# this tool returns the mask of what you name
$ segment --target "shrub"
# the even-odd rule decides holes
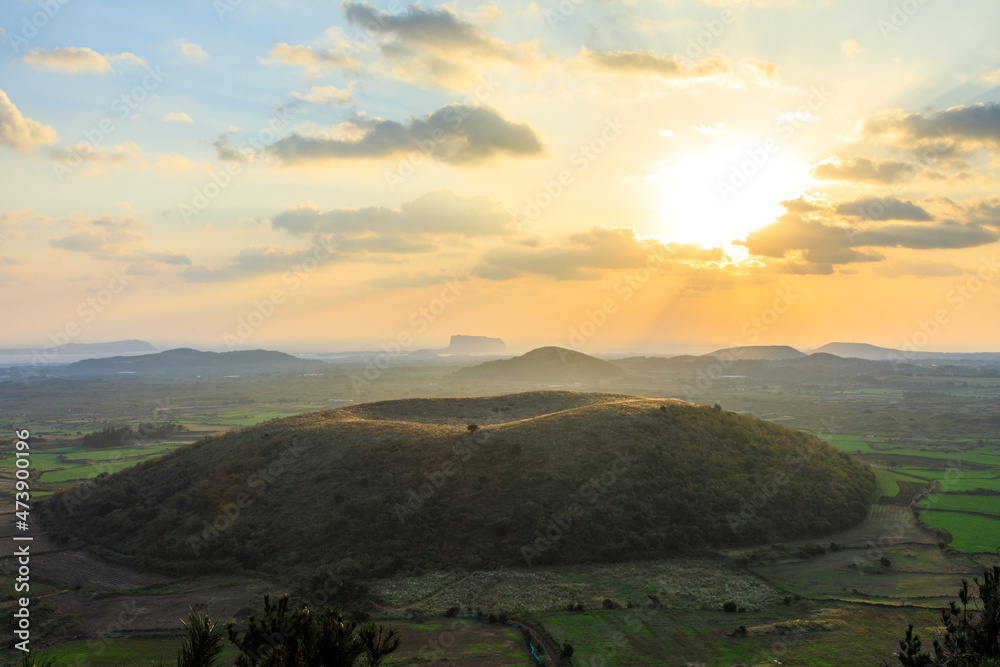
[[[733,601],[728,601],[723,604],[723,611],[727,613],[737,613],[737,606]]]

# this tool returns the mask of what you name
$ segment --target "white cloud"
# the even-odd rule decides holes
[[[853,56],[859,53],[863,50],[857,40],[853,39],[846,39],[841,44],[841,49],[843,53],[849,56]]]
[[[64,48],[46,49],[38,48],[25,54],[22,59],[36,69],[45,68],[72,74],[83,73],[95,73],[102,74],[113,71],[112,62],[121,62],[145,66],[146,62],[141,58],[127,51],[120,54],[100,54],[87,47],[62,47]]]
[[[717,122],[710,126],[704,125],[695,125],[691,127],[701,134],[710,135],[718,135],[725,131],[724,123],[720,122]]]
[[[21,153],[28,153],[41,146],[54,143],[58,138],[54,129],[50,126],[42,124],[30,118],[24,117],[2,89],[0,91],[0,144],[14,151]]]
[[[194,59],[202,59],[209,56],[200,45],[190,42],[183,38],[177,38],[167,42],[167,45],[176,48],[182,52],[186,57]]]
[[[346,89],[340,89],[335,86],[320,86],[312,85],[307,93],[304,94],[293,91],[292,96],[297,99],[304,102],[329,106],[336,106],[348,103],[351,99],[354,86],[352,82]]]
[[[171,112],[173,113],[168,113],[161,117],[161,120],[165,122],[180,123],[192,123],[193,121],[189,115],[183,112]]]

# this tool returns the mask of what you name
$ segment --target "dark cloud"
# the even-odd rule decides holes
[[[415,151],[423,152],[428,158],[454,165],[467,165],[487,162],[497,156],[529,157],[542,155],[544,150],[539,138],[529,124],[512,122],[492,107],[461,104],[449,104],[422,118],[413,119],[404,124],[389,120],[356,118],[349,123],[360,137],[334,138],[294,134],[278,141],[268,151],[286,165],[313,161],[385,158]]]
[[[855,235],[855,245],[862,246],[895,247],[918,249],[954,249],[975,247],[997,241],[998,233],[988,230],[975,223],[961,223],[953,221],[947,221],[933,225],[919,225],[891,224],[880,228],[859,231]]]
[[[812,169],[812,173],[815,178],[822,180],[836,180],[861,183],[890,184],[903,180],[915,170],[914,166],[891,159],[881,160],[864,157],[842,159],[833,158],[828,161],[821,162]]]
[[[891,198],[863,197],[850,202],[844,202],[836,206],[835,211],[839,215],[856,217],[867,220],[877,221],[900,220],[918,222],[924,222],[933,220],[932,216],[920,206],[911,202]]]
[[[958,106],[926,116],[919,113],[907,113],[898,109],[888,110],[875,117],[862,121],[861,136],[868,139],[880,139],[897,148],[918,154],[926,161],[934,161],[956,155],[964,155],[981,148],[993,151],[1000,149],[1000,104],[990,103],[967,106]]]
[[[481,65],[490,60],[500,60],[533,69],[541,60],[539,41],[511,43],[489,36],[480,24],[499,18],[499,10],[494,6],[481,7],[480,16],[467,18],[446,7],[426,8],[414,3],[398,14],[381,11],[370,3],[345,1],[342,5],[347,20],[354,28],[372,36],[386,60],[395,67],[393,73],[397,78],[443,87],[465,86],[476,79]]]
[[[306,233],[332,233],[349,236],[367,232],[380,234],[484,236],[513,234],[516,230],[513,216],[495,201],[484,195],[466,197],[457,195],[452,190],[441,190],[425,194],[413,201],[404,203],[397,209],[382,207],[369,207],[358,209],[337,209],[321,212],[313,204],[304,204],[273,216],[272,226],[295,234]]]
[[[517,59],[520,55],[518,49],[485,34],[478,25],[457,15],[446,7],[426,9],[416,4],[410,5],[403,13],[395,15],[380,10],[370,3],[344,1],[342,8],[349,23],[375,35],[392,36],[408,44],[435,51],[460,52],[468,55]]]
[[[998,234],[975,223],[946,222],[934,224],[890,224],[868,229],[835,226],[816,219],[805,219],[789,212],[773,223],[751,233],[743,243],[752,254],[781,258],[794,251],[800,251],[807,262],[819,264],[840,264],[881,261],[886,257],[870,248],[950,249],[974,247],[997,241]]]
[[[583,46],[578,57],[583,63],[596,70],[607,71],[622,74],[645,75],[653,75],[664,78],[686,79],[691,78],[705,78],[728,73],[730,69],[729,63],[722,58],[712,57],[695,62],[689,62],[677,56],[657,53],[649,50],[637,51],[622,50],[613,52],[589,49]]]

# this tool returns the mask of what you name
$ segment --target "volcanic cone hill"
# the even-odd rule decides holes
[[[45,506],[52,534],[73,537],[124,555],[141,564],[184,572],[245,569],[305,576],[318,567],[349,565],[350,572],[385,573],[432,567],[481,567],[592,562],[656,557],[695,547],[817,536],[861,521],[876,487],[871,470],[809,435],[753,418],[673,400],[565,392],[534,392],[481,398],[404,400],[360,405],[280,419],[190,445],[160,459],[94,481],[85,500],[71,491],[55,495]]]
[[[625,371],[609,362],[575,351],[553,346],[538,348],[515,358],[491,361],[460,369],[455,373],[459,378],[486,381],[524,381],[546,383],[565,383],[584,382],[589,383],[620,379],[625,376]]]

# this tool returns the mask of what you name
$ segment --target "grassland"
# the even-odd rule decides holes
[[[783,664],[830,666],[876,664],[891,657],[898,634],[897,628],[912,622],[921,628],[934,623],[933,612],[909,609],[877,608],[866,605],[829,604],[821,605],[804,602],[792,606],[752,613],[732,614],[721,612],[666,612],[659,610],[598,611],[583,613],[567,612],[539,615],[539,619],[557,642],[570,641],[574,644],[574,664],[618,666],[635,665],[675,665],[698,664],[725,666],[736,664],[756,666],[773,664],[777,655]],[[745,636],[736,632],[741,625],[747,630]]]
[[[919,509],[945,510],[955,510],[981,513],[1000,516],[1000,496],[967,494],[933,494],[922,499],[916,504]]]
[[[996,554],[1000,544],[1000,518],[994,518],[956,512],[925,510],[920,515],[921,521],[929,526],[946,530],[953,538],[948,544],[957,550],[973,553],[983,553]]]

